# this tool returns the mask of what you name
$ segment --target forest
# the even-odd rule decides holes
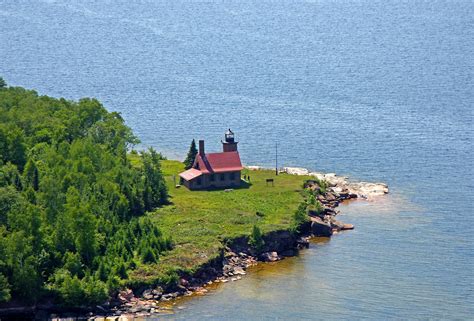
[[[153,149],[139,152],[140,161],[138,165],[130,163],[127,155],[139,141],[125,124],[119,113],[109,112],[96,100],[87,98],[76,101],[40,96],[34,91],[18,87],[8,87],[0,77],[0,304],[32,304],[46,299],[65,306],[91,305],[103,302],[127,280],[129,273],[141,266],[158,262],[162,253],[172,248],[172,240],[164,237],[160,231],[144,214],[168,202],[168,193],[160,165],[163,157]]]

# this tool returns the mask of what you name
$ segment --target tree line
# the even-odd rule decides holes
[[[45,298],[52,299],[61,304],[75,306],[101,303],[127,279],[129,272],[142,264],[156,263],[163,252],[171,249],[172,244],[144,214],[168,202],[168,194],[160,166],[161,155],[152,149],[140,153],[141,163],[133,167],[126,155],[138,141],[119,113],[107,111],[97,100],[88,98],[77,101],[40,96],[36,92],[18,87],[9,87],[0,79],[0,302],[12,301],[31,304]]]

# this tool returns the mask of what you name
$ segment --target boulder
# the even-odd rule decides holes
[[[336,197],[335,193],[327,192],[325,196],[326,201],[330,202],[334,202],[337,201],[337,195]]]
[[[343,229],[344,225],[344,223],[340,221],[338,221],[334,219],[330,221],[332,228],[338,230],[338,231]]]
[[[145,290],[142,294],[142,297],[147,300],[151,300],[155,298],[155,296],[153,294],[151,289],[149,289]]]
[[[246,273],[242,267],[235,267],[233,273],[235,275],[245,275]]]
[[[325,203],[326,201],[326,200],[325,196],[320,194],[320,195],[317,196],[317,200],[322,203]]]
[[[302,237],[297,240],[297,247],[298,249],[309,248],[309,242],[308,238]]]
[[[235,255],[237,254],[231,251],[225,253],[225,258],[229,258],[237,256]]]
[[[311,216],[320,216],[324,215],[325,211],[322,211],[320,212],[316,210],[310,209],[308,209],[308,215]]]
[[[337,213],[334,209],[326,207],[324,209],[324,213],[325,215],[329,215],[333,216],[337,215]]]
[[[163,293],[163,289],[162,288],[158,286],[157,288],[156,286],[156,288],[152,290],[152,293],[154,297],[154,299],[160,299]]]
[[[132,290],[130,289],[124,289],[118,293],[118,299],[122,302],[127,302],[131,301],[134,297],[134,294]]]
[[[187,280],[183,278],[182,277],[179,281],[180,285],[186,287],[188,287],[189,286],[189,282]]]
[[[280,257],[279,257],[277,252],[264,252],[266,253],[262,253],[261,256],[262,261],[269,262],[274,262],[280,260]]]
[[[287,230],[280,230],[274,231],[269,233],[263,237],[265,244],[263,250],[265,252],[282,252],[286,250],[294,247],[296,242],[296,236]]]
[[[224,265],[223,270],[224,273],[229,273],[233,271],[233,269],[234,269],[232,265],[226,264],[228,265]]]
[[[321,218],[317,217],[311,217],[311,221],[312,221],[311,227],[312,233],[316,236],[325,236],[330,237],[333,233],[333,228],[332,228],[330,223],[328,223],[324,222]]]

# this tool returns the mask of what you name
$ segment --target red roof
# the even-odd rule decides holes
[[[202,176],[202,172],[196,169],[192,168],[191,168],[179,174],[179,176],[188,181],[200,176],[201,174]]]
[[[206,174],[209,173],[218,173],[234,171],[239,171],[243,169],[240,159],[239,153],[236,150],[235,152],[231,152],[211,153],[207,154],[203,157],[199,153],[196,157],[195,162],[193,167],[198,167],[201,172]]]

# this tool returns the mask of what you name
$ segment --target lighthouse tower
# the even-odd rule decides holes
[[[228,130],[225,134],[225,140],[223,141],[221,141],[223,145],[223,152],[233,152],[237,151],[237,146],[238,142],[236,140],[235,142],[234,134],[229,128]]]

